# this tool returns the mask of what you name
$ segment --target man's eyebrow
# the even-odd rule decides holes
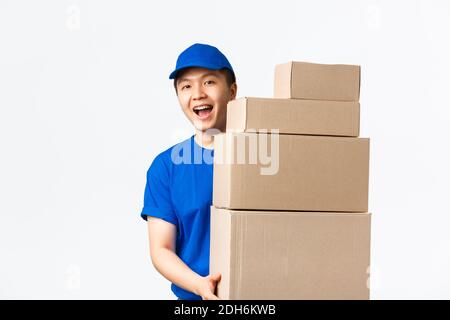
[[[203,78],[204,78],[212,76],[218,78],[218,75],[214,73],[210,72],[208,73],[206,73],[200,77]],[[177,84],[181,84],[179,83],[189,81],[192,79],[188,78],[180,78],[179,80],[178,78]]]
[[[209,76],[218,77],[217,74],[213,73],[207,73],[203,75],[202,78],[208,77]]]
[[[185,81],[189,81],[189,79],[187,78],[182,78],[178,79],[177,83],[180,83]]]

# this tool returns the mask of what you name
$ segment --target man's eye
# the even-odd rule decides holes
[[[190,87],[190,85],[185,85],[180,89],[182,90],[186,89]]]
[[[212,84],[215,82],[212,80],[208,80],[204,83],[207,84]]]

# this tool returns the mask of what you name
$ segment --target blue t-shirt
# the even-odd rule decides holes
[[[147,181],[144,196],[144,205],[140,216],[145,220],[149,216],[158,217],[177,226],[176,249],[176,254],[194,271],[202,276],[207,276],[209,272],[210,228],[210,207],[212,203],[213,163],[214,150],[201,147],[197,144],[193,136],[173,146],[159,154],[153,161],[147,173]],[[178,298],[192,300],[201,300],[200,296],[185,290],[172,283],[171,289]]]

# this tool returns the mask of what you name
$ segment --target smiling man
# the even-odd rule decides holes
[[[156,269],[167,279],[172,282],[172,290],[179,299],[195,300],[206,299],[218,299],[214,293],[221,274],[209,274],[210,226],[210,208],[212,201],[213,164],[211,160],[214,155],[213,145],[214,133],[224,132],[226,127],[226,109],[228,101],[235,99],[237,91],[235,75],[232,67],[227,58],[215,47],[203,44],[194,44],[182,52],[178,57],[175,70],[168,77],[174,81],[175,91],[182,110],[196,130],[194,135],[162,152],[154,159],[147,173],[147,181],[144,194],[144,205],[140,216],[147,221],[151,260]]]

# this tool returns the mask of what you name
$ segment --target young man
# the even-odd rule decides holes
[[[214,293],[221,274],[209,274],[210,226],[210,208],[212,204],[213,154],[213,133],[225,132],[226,124],[226,108],[228,101],[235,99],[237,88],[234,71],[226,57],[215,47],[203,44],[194,44],[182,52],[178,57],[175,70],[169,76],[174,82],[176,93],[183,112],[194,126],[195,134],[190,138],[175,145],[159,154],[153,161],[147,173],[147,180],[144,196],[144,206],[140,216],[147,221],[148,227],[151,260],[156,269],[172,283],[171,289],[179,299],[197,300],[204,299],[218,299]]]

